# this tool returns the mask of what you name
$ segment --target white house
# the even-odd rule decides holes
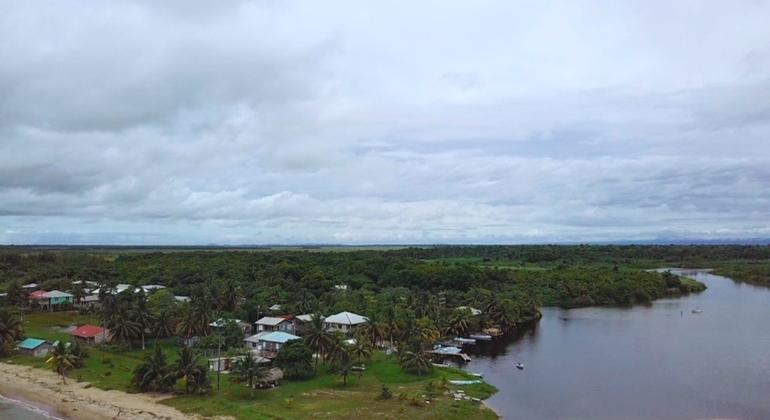
[[[245,334],[250,334],[252,331],[252,327],[250,324],[239,319],[230,319],[220,318],[208,324],[215,331],[223,331],[226,324],[231,321],[235,323],[241,330]]]
[[[351,312],[343,312],[327,317],[324,321],[327,331],[340,331],[346,334],[357,326],[368,322],[368,318]]]
[[[463,311],[466,310],[470,311],[473,316],[479,316],[482,312],[482,311],[476,308],[467,306],[460,306],[455,309]]]
[[[287,332],[291,334],[295,333],[295,327],[294,322],[290,319],[285,318],[281,317],[264,317],[255,322],[257,332],[270,331],[280,331]]]
[[[285,344],[290,341],[300,339],[300,337],[281,331],[264,331],[244,339],[245,347],[253,351],[268,352],[277,352]]]

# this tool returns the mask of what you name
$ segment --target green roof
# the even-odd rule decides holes
[[[33,350],[35,349],[46,342],[45,340],[33,338],[28,338],[19,343],[17,347],[22,349]]]

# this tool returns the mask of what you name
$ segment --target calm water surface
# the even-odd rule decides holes
[[[508,341],[478,347],[473,360],[466,370],[483,373],[487,381],[500,389],[487,403],[505,418],[530,420],[549,419],[705,419],[709,418],[770,419],[770,289],[735,283],[729,279],[698,271],[693,277],[705,283],[709,288],[706,292],[679,299],[658,300],[651,305],[626,308],[586,308],[567,310],[544,307],[542,320],[536,328]],[[515,369],[516,362],[524,363],[525,371]],[[690,313],[694,308],[703,308],[703,314]]]

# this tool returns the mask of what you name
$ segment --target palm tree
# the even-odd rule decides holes
[[[232,312],[237,308],[241,295],[240,287],[234,278],[227,278],[222,284],[217,296],[219,301],[219,307],[224,310]]]
[[[135,386],[143,391],[164,392],[172,389],[177,379],[176,374],[166,362],[166,358],[160,346],[156,343],[154,351],[145,355],[144,359],[134,370],[132,382]]]
[[[399,364],[404,371],[415,373],[419,375],[430,372],[432,368],[432,363],[427,353],[426,353],[416,346],[411,349],[402,351],[399,351]]]
[[[317,356],[315,362],[315,369],[317,370],[318,359],[323,356],[330,342],[331,337],[329,332],[326,329],[324,323],[324,318],[317,314],[313,314],[307,328],[304,339],[305,342]]]
[[[145,350],[145,336],[146,332],[153,324],[153,320],[154,316],[147,306],[146,296],[141,288],[140,291],[136,296],[136,301],[135,306],[132,312],[132,319],[138,326],[142,344],[142,350]]]
[[[370,315],[368,320],[361,328],[361,332],[360,336],[369,342],[372,347],[378,346],[385,338],[387,334],[387,329],[386,325],[379,321],[377,319],[376,315]]]
[[[176,365],[176,374],[178,378],[183,378],[185,381],[185,393],[189,395],[191,383],[198,379],[196,376],[200,368],[199,364],[200,356],[193,353],[192,349],[188,347],[183,347],[178,353],[178,357]]]
[[[372,355],[372,349],[368,343],[364,340],[356,339],[352,346],[350,346],[350,351],[352,355],[358,363],[362,362],[369,359]]]
[[[140,334],[141,325],[134,320],[126,307],[122,307],[114,313],[106,326],[110,331],[113,338],[120,342],[131,344],[131,340]]]
[[[189,338],[195,336],[198,331],[198,322],[194,310],[190,304],[184,304],[180,310],[180,315],[177,321],[176,328],[176,333],[184,337]]]
[[[348,377],[353,370],[355,365],[355,362],[352,356],[351,352],[349,348],[342,346],[344,350],[337,354],[335,361],[331,367],[330,371],[338,375],[343,377],[343,385],[346,386]]]
[[[349,346],[346,342],[347,338],[339,331],[336,331],[331,334],[326,351],[326,360],[334,364],[339,362],[342,359],[350,356],[350,350]]]
[[[170,309],[167,309],[162,311],[155,317],[151,326],[151,331],[155,338],[159,338],[168,337],[174,334],[175,330],[175,320]]]
[[[64,341],[59,341],[53,349],[51,357],[46,362],[47,364],[51,364],[53,368],[62,378],[63,383],[66,384],[66,380],[65,375],[67,370],[75,367],[77,362]]]
[[[75,368],[80,368],[85,365],[85,361],[88,356],[88,351],[81,345],[79,341],[75,340],[69,344],[69,350],[73,357],[75,362]]]
[[[250,390],[250,394],[253,399],[254,393],[254,385],[268,375],[268,370],[261,366],[252,352],[245,352],[238,360],[236,360],[231,367],[230,380],[239,383],[246,383]]]
[[[0,354],[4,354],[6,350],[10,349],[15,342],[23,337],[22,323],[21,319],[18,314],[18,313],[7,308],[0,308]]]
[[[9,283],[6,292],[6,299],[8,303],[12,305],[18,307],[22,307],[27,305],[28,299],[28,293],[24,290],[20,281],[16,280]]]
[[[418,319],[415,323],[415,332],[422,342],[427,343],[432,343],[436,341],[439,337],[440,333],[438,329],[430,318],[425,317]]]
[[[472,314],[470,310],[466,308],[462,309],[457,309],[451,314],[448,327],[447,334],[461,335],[465,334],[468,330],[473,318]]]

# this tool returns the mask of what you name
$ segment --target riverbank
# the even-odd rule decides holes
[[[80,383],[70,380],[66,384],[62,384],[61,379],[52,372],[25,366],[6,363],[0,363],[0,394],[40,404],[47,411],[53,408],[55,416],[74,419],[93,420],[111,419],[166,420],[180,420],[198,417],[184,414],[176,409],[159,403],[168,396],[152,396],[145,394],[130,394],[119,391],[107,391],[91,387],[86,383]]]

